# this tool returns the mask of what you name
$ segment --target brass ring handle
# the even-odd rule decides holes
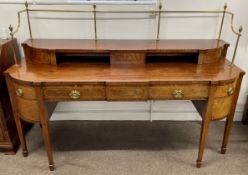
[[[75,90],[72,90],[69,94],[70,97],[75,100],[80,98],[80,94],[81,95],[79,91]]]
[[[173,94],[175,98],[181,98],[185,95],[184,94],[183,90],[179,89],[175,89],[177,90],[174,90]]]
[[[233,95],[234,91],[234,88],[233,87],[229,87],[227,91],[227,95],[229,96]]]
[[[23,90],[21,88],[17,88],[16,91],[16,95],[20,97],[22,97],[24,94]]]

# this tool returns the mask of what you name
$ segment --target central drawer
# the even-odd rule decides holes
[[[209,90],[209,86],[200,84],[192,84],[188,85],[151,85],[149,89],[149,98],[152,99],[166,99],[171,100],[169,99],[176,100],[192,100],[197,99],[201,100],[202,99],[206,99],[208,96]]]
[[[79,100],[105,100],[106,97],[105,92],[105,86],[103,85],[84,85],[80,86],[52,86],[44,87],[43,90],[43,95],[45,100],[53,101],[57,101]]]
[[[148,98],[148,86],[143,86],[145,85],[140,86],[136,85],[126,85],[122,86],[114,85],[111,86],[112,85],[108,86],[107,85],[106,90],[107,100],[116,101],[124,101],[128,100],[132,101],[133,100],[137,101],[142,100],[147,100]]]

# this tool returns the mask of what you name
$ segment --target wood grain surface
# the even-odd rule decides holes
[[[51,141],[49,131],[49,118],[48,111],[45,102],[83,100],[131,101],[142,100],[193,100],[195,106],[203,118],[197,162],[197,167],[201,167],[205,143],[207,138],[209,122],[215,120],[227,118],[227,124],[223,140],[222,151],[225,150],[229,135],[243,75],[245,72],[225,59],[228,44],[224,41],[210,40],[162,40],[158,41],[152,40],[86,40],[34,39],[26,41],[23,45],[25,51],[26,59],[22,59],[21,63],[10,68],[5,72],[12,101],[12,105],[15,110],[16,121],[24,155],[27,155],[27,151],[25,139],[21,127],[20,118],[30,122],[37,122],[41,125],[47,152],[50,170],[54,170]],[[23,94],[20,96],[15,90],[22,89]],[[59,64],[56,57],[61,56]],[[147,56],[149,56],[149,61],[145,61]]]

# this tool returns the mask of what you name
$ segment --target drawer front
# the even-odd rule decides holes
[[[16,96],[26,99],[30,99],[32,100],[36,99],[35,89],[31,87],[24,85],[22,85],[14,83],[14,92]]]
[[[107,100],[119,101],[126,100],[147,100],[148,98],[148,87],[146,86],[133,86],[129,85],[131,86],[107,86],[106,93],[107,91]]]
[[[54,86],[44,87],[43,90],[44,98],[47,100],[55,101],[64,100],[105,100],[106,95],[105,94],[105,86],[101,85],[85,85],[83,86]]]
[[[40,49],[32,49],[31,56],[30,54],[30,59],[35,62],[45,64],[50,64],[51,60],[51,56],[49,55],[51,55],[49,51],[45,51]]]
[[[30,122],[38,122],[39,120],[39,106],[37,101],[35,100],[28,100],[23,98],[17,97],[16,100],[17,105],[18,113],[22,119],[23,119]]]
[[[145,54],[143,53],[136,52],[138,53],[132,52],[112,52],[111,55],[111,64],[125,64],[123,65],[130,64],[144,64],[145,62]]]
[[[214,96],[218,98],[221,97],[223,97],[232,96],[235,90],[236,86],[236,79],[234,82],[228,83],[217,87],[216,92],[215,90],[215,94]]]
[[[149,95],[151,99],[171,99],[175,100],[188,99],[192,100],[197,99],[206,99],[208,96],[209,91],[209,87],[207,85],[203,85],[194,84],[190,85],[152,85],[149,90]]]
[[[232,103],[233,97],[231,96],[227,96],[229,97],[218,98],[214,99],[213,107],[212,112],[212,120],[219,120],[224,118],[228,116],[231,110]]]

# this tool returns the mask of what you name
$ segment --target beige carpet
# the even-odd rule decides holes
[[[44,149],[42,137],[39,126],[36,125],[28,134],[27,138],[28,146],[30,153],[27,158],[22,157],[20,149],[16,156],[7,156],[0,153],[0,175],[40,175],[47,174],[51,175],[55,174],[60,175],[157,175],[187,175],[191,174],[218,175],[223,175],[248,174],[248,127],[239,123],[234,124],[228,147],[227,155],[223,155],[219,153],[224,129],[224,122],[215,122],[211,123],[204,158],[203,167],[198,170],[195,166],[195,162],[197,158],[197,153],[200,129],[200,122],[168,122],[170,121],[138,122],[123,121],[117,122],[106,121],[100,122],[76,121],[57,121],[51,123],[51,130],[54,152],[54,157],[56,169],[53,173],[48,170],[46,154]]]

